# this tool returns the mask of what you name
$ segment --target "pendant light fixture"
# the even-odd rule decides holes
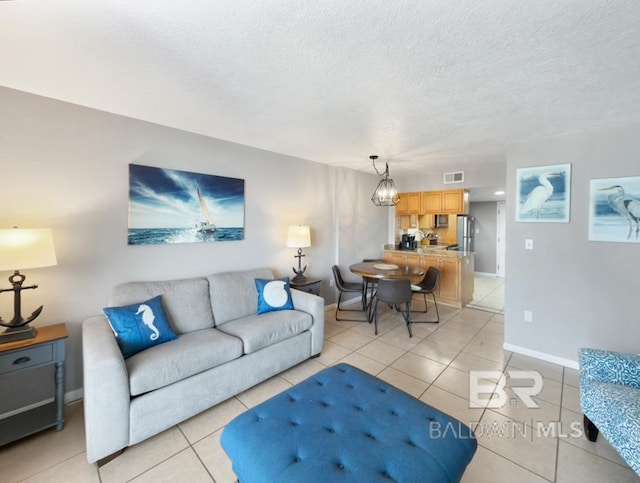
[[[375,162],[378,157],[376,154],[369,156],[373,163],[373,166],[377,174],[385,177],[379,183],[371,198],[372,202],[377,206],[394,206],[398,204],[399,200],[399,196],[393,180],[389,178],[389,170],[388,163],[385,163],[385,171],[381,174],[376,167]]]

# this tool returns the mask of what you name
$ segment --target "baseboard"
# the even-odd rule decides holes
[[[492,273],[475,271],[474,274],[475,275],[491,277],[498,278],[500,277],[496,274],[498,273]]]
[[[504,349],[509,351],[528,356],[548,362],[564,366],[569,368],[578,370],[579,366],[578,362],[549,354],[533,350],[504,342],[503,347]]]
[[[65,403],[69,403],[83,399],[83,388],[80,388],[75,390],[71,391],[65,393],[64,397],[64,401]]]

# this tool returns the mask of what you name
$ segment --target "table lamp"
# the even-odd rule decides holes
[[[292,267],[293,270],[296,275],[291,281],[295,283],[301,283],[307,280],[303,274],[307,267],[301,268],[301,258],[305,256],[302,251],[302,248],[309,247],[311,246],[310,235],[310,227],[306,225],[293,225],[288,228],[287,247],[294,248],[298,248],[297,254],[293,257],[298,259],[298,270]]]
[[[35,289],[38,285],[22,286],[26,276],[21,274],[19,270],[57,265],[51,230],[47,229],[27,229],[13,228],[11,229],[0,229],[0,271],[14,270],[14,274],[8,278],[13,288],[0,289],[0,293],[10,291],[14,292],[14,315],[12,321],[6,322],[0,316],[0,325],[8,328],[0,336],[0,344],[35,337],[37,331],[27,325],[41,313],[43,306],[38,307],[26,320],[21,314],[21,291],[27,289]]]

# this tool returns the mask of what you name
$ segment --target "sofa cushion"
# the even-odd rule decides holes
[[[171,330],[162,305],[161,296],[157,296],[152,299],[126,306],[116,307],[108,307],[103,309],[116,338],[119,347],[125,359],[141,351],[159,344],[176,339],[175,333]]]
[[[289,277],[275,280],[267,279],[255,279],[256,291],[257,289],[258,303],[257,314],[261,314],[273,311],[286,310],[294,310],[294,307],[289,285]]]
[[[214,323],[209,296],[209,288],[207,280],[203,278],[151,282],[130,282],[115,287],[109,300],[109,305],[129,305],[158,295],[162,295],[163,304],[170,324],[174,331],[178,334],[214,327]]]
[[[242,340],[245,354],[249,354],[276,343],[292,337],[309,329],[314,324],[311,315],[305,312],[293,310],[287,311],[277,311],[259,315],[255,314],[226,323],[218,329]]]
[[[251,315],[255,315],[257,311],[257,300],[255,278],[268,279],[273,279],[273,272],[267,268],[242,271],[226,272],[214,274],[207,277],[209,284],[210,302],[217,327],[232,320]]]
[[[171,384],[242,356],[242,343],[240,339],[223,333],[215,329],[205,329],[180,335],[176,340],[148,349],[125,360],[129,375],[130,395],[136,396]]]

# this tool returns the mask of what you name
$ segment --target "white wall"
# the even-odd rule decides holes
[[[453,167],[432,168],[423,172],[402,176],[393,173],[393,168],[390,166],[391,174],[397,188],[401,192],[424,191],[434,190],[494,188],[505,185],[506,177],[506,172],[504,159],[496,159],[478,163],[477,165],[461,164],[459,168]],[[464,170],[464,183],[444,184],[443,181],[444,172]]]
[[[330,268],[336,259],[346,266],[377,250],[387,238],[387,213],[371,206],[369,188],[374,189],[377,179],[375,175],[336,168],[60,102],[0,87],[0,177],[0,227],[52,227],[58,260],[56,267],[26,271],[27,283],[37,283],[40,288],[23,292],[23,314],[27,314],[43,303],[44,309],[34,326],[66,322],[70,336],[67,347],[67,392],[81,388],[81,321],[88,316],[98,314],[105,305],[110,289],[118,283],[135,280],[162,280],[204,275],[220,271],[265,266],[272,268],[279,276],[292,275],[291,266],[296,265],[295,250],[285,247],[288,224],[309,224],[312,229],[312,247],[305,250],[308,275],[323,279],[322,293],[328,305],[335,300],[334,290],[329,287]],[[245,237],[243,241],[200,244],[127,246],[128,188],[128,167],[131,163],[245,179]],[[12,313],[12,293],[0,295],[0,316],[10,320]],[[0,287],[8,286],[10,272],[0,273]]]
[[[508,153],[507,248],[505,296],[505,342],[508,348],[526,352],[575,367],[579,348],[583,346],[634,352],[640,352],[640,311],[638,307],[640,252],[640,243],[609,243],[588,241],[589,181],[595,178],[640,176],[640,122],[599,130],[530,141],[509,147]],[[571,223],[529,223],[515,222],[516,168],[558,164],[571,163]],[[534,239],[534,251],[524,251],[525,238]],[[533,311],[533,323],[523,321],[523,310]]]

